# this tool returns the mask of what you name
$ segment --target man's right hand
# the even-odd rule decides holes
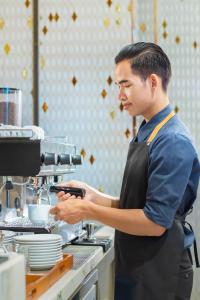
[[[62,186],[74,187],[79,188],[85,189],[86,193],[84,199],[94,202],[98,192],[97,190],[91,187],[85,183],[80,181],[73,180],[62,184]],[[59,199],[59,201],[64,201],[68,199],[71,195],[69,193],[65,194],[64,192],[59,192],[57,195]]]
[[[115,207],[117,208],[119,204],[119,198],[108,195],[105,194],[100,192],[96,189],[83,182],[74,180],[64,183],[60,184],[63,186],[65,186],[81,188],[85,189],[86,193],[84,198],[83,199],[83,200],[87,200],[92,202],[95,204],[108,207]],[[70,198],[71,200],[73,196],[69,195],[71,194],[66,194],[63,192],[59,192],[57,195],[59,199],[59,201],[65,201],[69,199]]]

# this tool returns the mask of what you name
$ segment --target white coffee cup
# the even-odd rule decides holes
[[[50,205],[39,204],[29,204],[28,207],[28,216],[30,220],[33,224],[40,225],[46,225],[48,223],[49,217],[49,211],[51,207]]]

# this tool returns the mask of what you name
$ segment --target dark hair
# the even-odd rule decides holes
[[[157,74],[162,80],[162,86],[164,91],[166,91],[171,75],[171,65],[169,59],[163,50],[157,45],[153,43],[141,42],[136,43],[128,45],[121,49],[115,58],[115,63],[117,64],[124,60],[130,60],[131,68],[134,73],[139,75],[142,79],[146,80],[149,75],[153,73]]]

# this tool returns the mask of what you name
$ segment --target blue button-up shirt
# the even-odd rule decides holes
[[[146,198],[147,200],[144,208],[144,212],[146,216],[156,223],[166,228],[170,228],[176,215],[183,216],[190,210],[196,198],[200,172],[200,167],[197,152],[194,146],[189,132],[185,125],[181,121],[177,115],[175,115],[164,125],[151,143],[149,147],[148,185]],[[157,124],[159,124],[172,110],[170,104],[148,122],[143,121],[139,129],[137,137],[139,142],[147,141],[149,136]],[[191,232],[185,232],[185,247],[188,247],[192,244],[194,236]]]

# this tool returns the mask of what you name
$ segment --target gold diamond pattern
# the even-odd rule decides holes
[[[131,2],[130,2],[127,7],[127,9],[131,14],[133,7],[133,6]]]
[[[33,21],[32,17],[29,17],[27,20],[27,24],[30,29],[34,28],[33,27]]]
[[[196,49],[198,45],[196,41],[194,41],[193,44],[193,48],[195,48]]]
[[[162,24],[162,27],[165,29],[166,28],[168,24],[167,23],[165,19]]]
[[[114,120],[116,116],[116,115],[115,111],[111,111],[110,114],[112,120]]]
[[[41,56],[40,59],[40,65],[41,69],[44,69],[46,64],[46,62],[44,56]]]
[[[165,30],[163,33],[163,37],[165,40],[168,36],[168,34]]]
[[[74,86],[77,84],[77,80],[75,76],[74,76],[71,81]]]
[[[46,102],[44,102],[42,106],[42,108],[45,114],[47,112],[48,108],[48,106]]]
[[[75,22],[78,17],[76,13],[77,12],[73,12],[72,17],[73,21]]]
[[[129,129],[127,128],[125,132],[125,136],[128,138],[129,138],[131,133]]]
[[[144,33],[146,30],[146,24],[144,22],[140,24],[140,30]]]
[[[57,22],[59,20],[59,16],[57,12],[54,17],[55,21]]]
[[[108,28],[110,24],[110,22],[109,18],[105,17],[107,18],[104,18],[103,23],[106,28]]]
[[[110,8],[112,4],[112,0],[107,0],[107,4]]]
[[[105,89],[103,89],[101,94],[104,99],[107,95],[107,93]]]
[[[5,22],[1,17],[0,19],[0,30],[2,30],[4,28]]]
[[[122,112],[123,110],[123,106],[122,101],[119,106],[120,111]]]
[[[46,35],[48,31],[48,28],[45,26],[44,25],[42,32],[43,30],[44,35]]]
[[[175,113],[178,113],[179,111],[179,107],[176,105],[174,109]]]
[[[115,21],[115,22],[117,26],[121,26],[122,22],[121,19],[117,18]]]
[[[180,37],[178,36],[176,36],[175,39],[176,44],[179,44],[180,42]]]
[[[28,78],[28,70],[24,68],[21,73],[22,78],[25,80]]]
[[[25,1],[25,6],[28,8],[30,5],[30,1],[28,0]]]
[[[91,155],[89,160],[91,164],[92,166],[93,164],[95,160],[95,159],[93,155]]]
[[[107,80],[108,85],[111,85],[113,80],[112,79],[110,75]]]
[[[4,50],[7,56],[8,54],[9,56],[10,50],[11,52],[11,48],[10,44],[6,43],[4,46]]]
[[[52,22],[54,18],[51,12],[48,17],[49,21]]]
[[[115,6],[115,10],[118,14],[119,12],[120,14],[121,8],[120,4],[116,4]]]
[[[86,156],[86,152],[84,148],[82,148],[80,152],[80,153],[83,158],[84,160]]]

